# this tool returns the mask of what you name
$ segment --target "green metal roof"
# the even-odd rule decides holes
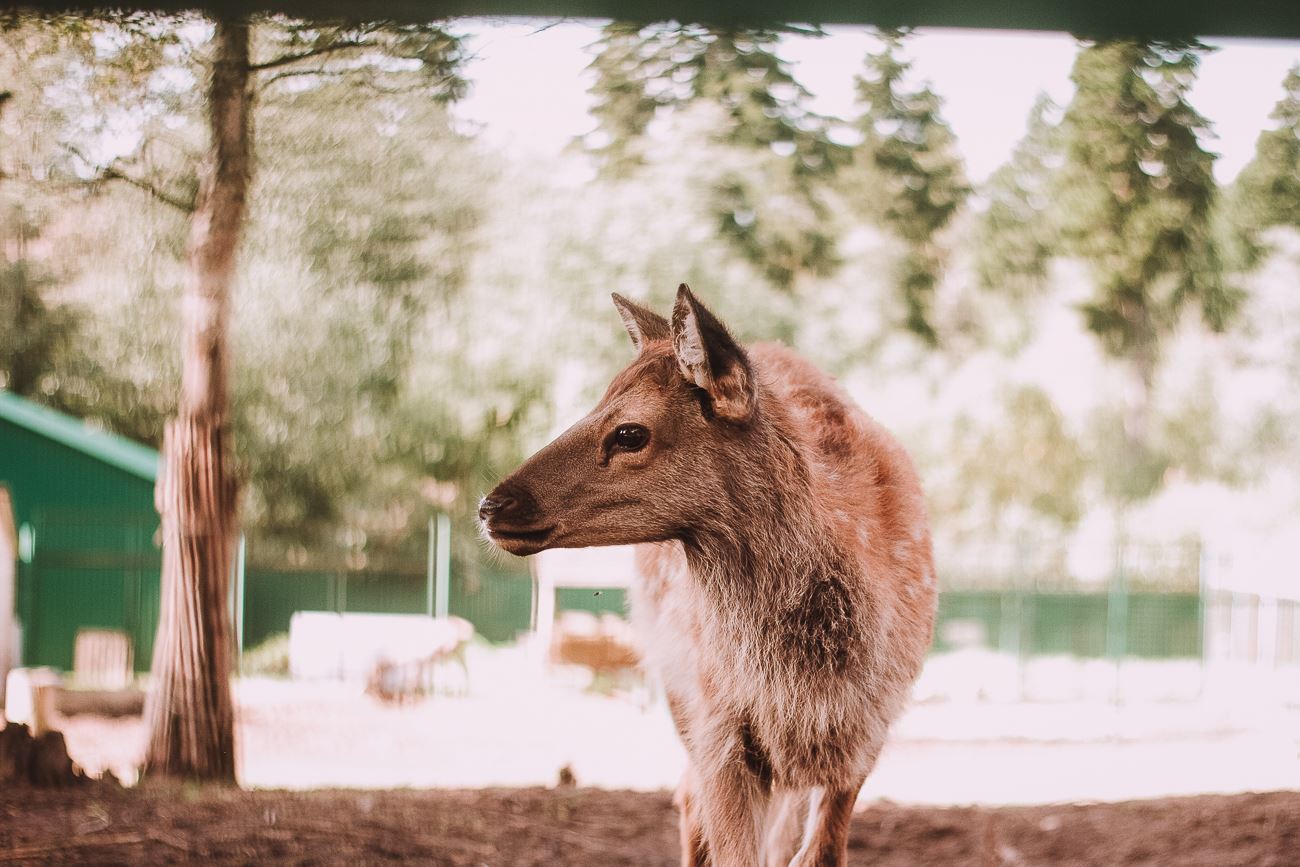
[[[84,421],[25,399],[5,390],[0,390],[0,420],[4,420],[88,455],[148,481],[156,481],[159,464],[159,455],[157,451],[120,436],[90,427]]]

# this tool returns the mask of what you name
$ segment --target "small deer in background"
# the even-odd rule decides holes
[[[631,610],[645,646],[646,662],[660,677],[691,765],[678,792],[684,865],[844,865],[851,808],[920,669],[932,635],[936,593],[929,529],[919,480],[905,451],[828,377],[784,347],[758,344],[746,350],[682,284],[670,321],[619,296],[613,298],[638,351],[591,413],[537,453],[481,501],[479,516],[488,537],[507,552],[525,556],[547,548],[637,544],[638,575]]]

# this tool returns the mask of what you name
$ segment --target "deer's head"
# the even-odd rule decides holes
[[[733,482],[733,471],[744,449],[758,411],[757,383],[745,351],[684,284],[679,289],[670,321],[615,294],[613,299],[639,355],[615,377],[599,404],[585,417],[529,459],[481,501],[478,517],[488,537],[507,552],[523,556],[549,548],[645,543],[682,537],[690,528],[715,517]]]

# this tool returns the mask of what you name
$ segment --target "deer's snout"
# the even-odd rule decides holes
[[[481,500],[478,512],[479,520],[490,528],[497,525],[516,526],[525,526],[534,522],[538,514],[538,507],[535,499],[525,487],[509,482],[504,482]]]

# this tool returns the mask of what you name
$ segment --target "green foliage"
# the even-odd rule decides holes
[[[460,40],[439,23],[411,24],[383,21],[354,24],[335,24],[270,17],[258,22],[252,68],[262,75],[259,86],[266,88],[279,82],[307,79],[308,84],[344,80],[361,92],[384,97],[419,92],[439,102],[451,102],[464,96],[467,85],[460,72],[466,59]]]
[[[246,677],[262,677],[287,678],[290,674],[289,634],[285,633],[276,633],[271,635],[255,647],[243,651],[239,660],[240,675]]]
[[[1061,223],[1071,250],[1090,264],[1097,293],[1084,309],[1087,324],[1108,352],[1123,358],[1155,358],[1162,336],[1175,326],[1177,315],[1189,302],[1198,304],[1205,322],[1214,330],[1225,329],[1240,301],[1241,294],[1224,283],[1210,229],[1210,214],[1216,191],[1212,172],[1213,156],[1199,142],[1208,132],[1208,123],[1186,101],[1204,46],[1194,42],[1108,41],[1083,48],[1071,73],[1077,92],[1063,119],[1067,158],[1060,185]]]
[[[852,165],[774,52],[780,34],[723,32],[700,27],[607,27],[596,60],[601,138],[586,140],[604,170],[578,183],[585,156],[507,157],[453,130],[446,103],[463,92],[459,45],[438,28],[335,27],[264,18],[254,28],[256,173],[233,307],[232,410],[244,489],[240,521],[271,555],[408,565],[425,557],[424,525],[433,510],[452,513],[456,568],[472,571],[483,555],[472,524],[476,499],[520,459],[590,408],[632,352],[607,296],[615,290],[667,312],[678,282],[691,282],[744,340],[781,339],[831,371],[917,454],[940,533],[981,539],[1025,532],[1066,538],[1098,492],[1128,504],[1177,479],[1242,482],[1294,465],[1293,408],[1280,400],[1260,420],[1240,419],[1221,406],[1230,377],[1198,379],[1179,399],[1150,399],[1135,439],[1128,397],[1093,392],[1091,333],[1065,305],[1078,296],[1072,269],[1046,267],[1055,256],[1076,255],[1098,289],[1088,324],[1121,361],[1166,389],[1178,369],[1156,350],[1173,340],[1180,311],[1199,307],[1220,326],[1236,301],[1217,276],[1214,241],[1240,214],[1216,207],[1201,123],[1183,99],[1194,65],[1169,48],[1086,47],[1079,61],[1080,94],[1063,125],[1040,99],[1018,150],[982,191],[989,205],[964,233],[965,180],[935,93],[909,86],[901,34],[889,34],[859,83],[866,105]],[[188,220],[205,133],[198,102],[207,58],[206,29],[195,17],[54,22],[25,18],[0,32],[0,88],[13,94],[0,111],[1,371],[44,401],[155,446],[176,399],[179,310]],[[1247,362],[1292,382],[1299,358],[1283,305],[1251,308],[1250,331],[1232,339],[1216,370]],[[1255,165],[1249,204],[1287,201],[1286,149]],[[1282,298],[1291,266],[1280,254],[1250,280]],[[1092,367],[1060,377],[1040,366],[1061,356]],[[955,292],[933,310],[936,284],[949,267]],[[912,335],[945,338],[938,353]],[[961,290],[967,275],[994,291]],[[960,315],[980,326],[959,332]]]
[[[807,109],[808,95],[775,52],[781,32],[820,33],[788,27],[783,30],[730,30],[697,25],[640,25],[616,22],[604,27],[591,68],[598,78],[592,89],[598,129],[585,142],[607,177],[627,177],[656,158],[652,125],[665,125],[681,136],[684,117],[698,104],[715,107],[709,144],[727,146],[748,154],[706,181],[713,195],[708,203],[720,233],[774,285],[789,289],[802,274],[825,275],[837,268],[836,239],[822,183],[847,158],[847,151],[830,138],[830,122]]]
[[[0,224],[0,264],[0,386],[27,396],[53,387],[47,376],[62,360],[78,324],[76,313],[68,305],[46,302],[46,289],[59,283],[58,277],[45,259],[31,254],[31,248],[41,243],[36,216],[21,202],[10,201],[0,188],[0,208],[5,209]]]
[[[1244,169],[1238,180],[1243,197],[1258,208],[1260,226],[1284,225],[1300,228],[1300,64],[1289,71],[1283,83],[1284,93],[1271,115],[1277,125],[1258,136],[1255,159]]]
[[[1077,90],[1063,121],[1067,158],[1058,186],[1060,222],[1068,250],[1088,264],[1094,287],[1093,298],[1082,307],[1086,325],[1109,354],[1123,360],[1133,373],[1134,390],[1116,436],[1126,443],[1108,465],[1118,473],[1107,491],[1128,501],[1143,499],[1157,488],[1165,462],[1152,442],[1149,412],[1161,343],[1177,327],[1182,310],[1194,303],[1211,330],[1225,330],[1240,304],[1243,294],[1225,281],[1211,221],[1217,192],[1212,172],[1214,156],[1200,145],[1209,125],[1186,101],[1205,47],[1197,42],[1150,42],[1120,40],[1095,43],[1080,50],[1072,75]]]
[[[981,428],[966,418],[956,426],[951,445],[960,467],[960,484],[950,490],[957,502],[941,506],[945,511],[972,510],[984,515],[995,538],[1008,538],[1030,520],[1045,523],[1059,530],[1072,528],[1084,514],[1081,493],[1088,469],[1085,454],[1048,394],[1036,387],[1021,387],[1004,395],[996,423]]]
[[[864,138],[856,153],[857,166],[867,179],[865,199],[858,204],[863,212],[872,216],[905,243],[905,251],[897,266],[896,279],[906,309],[904,326],[932,347],[939,342],[932,318],[933,297],[944,267],[945,255],[937,242],[937,235],[948,224],[969,193],[953,134],[940,115],[941,99],[926,85],[913,90],[906,89],[903,80],[911,65],[899,56],[907,32],[887,29],[880,33],[882,48],[867,58],[865,72],[855,80],[862,111],[857,123]]]
[[[721,141],[748,148],[775,149],[792,157],[792,171],[799,175],[831,171],[847,154],[829,138],[827,120],[810,112],[805,105],[809,95],[775,53],[781,32],[816,35],[820,32],[787,27],[782,30],[730,30],[697,25],[640,25],[617,21],[604,27],[591,68],[596,72],[594,116],[598,123],[599,142],[589,144],[608,172],[619,174],[644,161],[642,138],[655,118],[701,101],[722,107],[726,120],[715,133]]]
[[[1015,148],[1009,161],[994,173],[981,190],[988,206],[980,216],[972,243],[976,276],[982,287],[1022,299],[1042,293],[1047,281],[1049,261],[1060,250],[1060,239],[1054,225],[1052,185],[1054,171],[1059,168],[1063,156],[1060,129],[1053,117],[1059,110],[1046,94],[1040,94],[1031,110],[1025,135]]]
[[[360,75],[356,84],[313,72],[313,87],[269,87],[257,112],[259,169],[246,247],[245,289],[239,296],[235,316],[237,445],[249,471],[248,517],[264,531],[293,538],[320,537],[341,526],[354,528],[383,544],[398,541],[425,504],[409,476],[430,473],[441,480],[454,468],[413,459],[407,426],[426,432],[432,419],[412,415],[407,392],[423,323],[458,298],[480,213],[472,201],[485,176],[452,128],[439,99],[427,99],[431,78],[409,69],[405,86],[390,78],[378,92],[375,78]],[[446,81],[431,83],[441,98],[449,98]],[[319,50],[319,40],[299,52]],[[396,43],[407,50],[405,33]],[[305,425],[314,435],[298,435]]]
[[[1261,232],[1275,226],[1300,227],[1300,64],[1290,70],[1283,82],[1284,95],[1270,115],[1276,126],[1261,133],[1257,140],[1255,157],[1241,172],[1233,187],[1227,209],[1226,242],[1234,246],[1232,261],[1240,267],[1250,267],[1259,263],[1266,252],[1259,237]]]
[[[129,234],[119,246],[104,243],[102,203],[110,194],[92,170],[87,151],[104,150],[103,135],[127,114],[146,128],[165,111],[183,85],[159,74],[164,70],[176,71],[185,64],[174,32],[181,20],[135,13],[98,18],[7,15],[0,19],[0,81],[9,97],[0,104],[0,307],[0,363],[9,387],[150,442],[158,432],[153,418],[131,399],[115,404],[115,396],[133,390],[121,376],[139,359],[98,355],[100,339],[118,340],[111,309],[120,292],[108,291],[87,305],[77,285],[85,274],[99,270],[151,232],[146,229]],[[141,230],[151,208],[136,209],[140,195],[129,192],[113,204],[141,217]],[[131,321],[145,311],[137,308],[124,321]]]

